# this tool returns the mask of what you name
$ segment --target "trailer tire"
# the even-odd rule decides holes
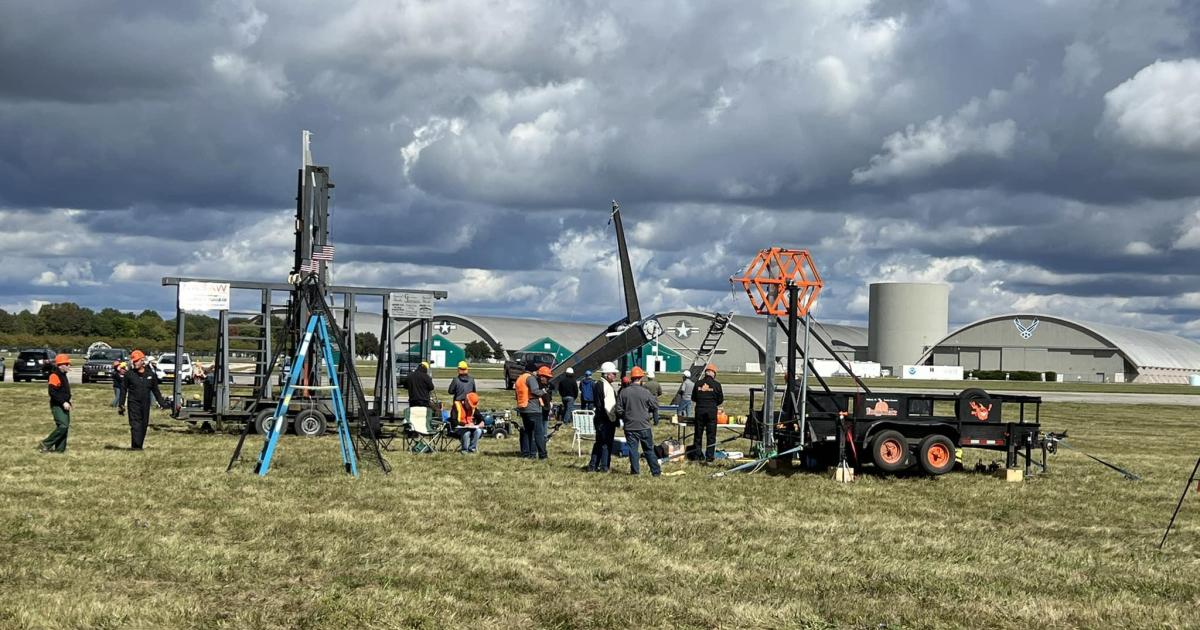
[[[993,404],[991,397],[985,390],[978,388],[967,388],[960,393],[956,404],[956,414],[961,422],[987,422]],[[972,408],[971,403],[988,410],[983,412],[983,417],[979,417]]]
[[[502,440],[508,438],[508,431],[501,429],[495,431],[494,436],[493,434],[494,439]]]
[[[327,419],[323,413],[311,409],[307,409],[299,412],[293,420],[292,425],[296,434],[300,436],[309,437],[318,437],[326,433],[328,425]]]
[[[270,422],[273,417],[275,410],[274,408],[268,408],[260,411],[253,419],[255,433],[265,436],[269,435],[271,427]],[[287,419],[285,415],[283,430],[286,434],[287,426]]]
[[[871,453],[873,461],[876,467],[885,472],[893,473],[901,471],[907,468],[909,451],[906,439],[900,432],[893,430],[884,430],[871,441]]]
[[[919,447],[919,460],[921,468],[928,474],[936,476],[948,473],[954,468],[956,447],[951,439],[941,434],[933,434],[923,439]]]

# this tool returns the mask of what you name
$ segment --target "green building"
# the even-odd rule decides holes
[[[550,337],[544,337],[525,346],[520,350],[532,352],[544,352],[553,353],[556,357],[556,363],[561,363],[573,354],[573,351],[565,347]]]
[[[435,334],[432,338],[432,347],[430,355],[430,362],[432,367],[454,367],[461,361],[465,360],[465,352],[462,347],[440,335]],[[409,346],[408,352],[419,354],[421,350],[420,342]]]

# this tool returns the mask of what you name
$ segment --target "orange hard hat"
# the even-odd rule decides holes
[[[714,374],[717,373],[717,368],[715,364],[710,363],[705,366],[705,371],[710,371],[714,373]]]
[[[143,351],[139,350],[134,350],[130,356],[131,361],[136,361],[144,359],[145,355]]]
[[[537,369],[536,374],[539,376],[552,377],[552,370],[547,366],[543,365]]]
[[[478,394],[474,392],[469,392],[466,397],[466,400],[472,407],[477,406],[479,402],[479,398]]]
[[[640,366],[636,366],[632,368],[630,374],[631,378],[636,379],[644,377],[646,374],[644,370]]]
[[[55,365],[69,365],[71,361],[70,356],[64,353],[60,353],[56,355],[54,361]]]

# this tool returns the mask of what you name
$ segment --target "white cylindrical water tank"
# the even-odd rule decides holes
[[[902,365],[914,365],[927,349],[947,335],[949,318],[949,285],[938,283],[872,283],[869,288],[868,359],[891,369],[896,376]]]

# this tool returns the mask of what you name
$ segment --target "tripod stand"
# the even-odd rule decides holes
[[[1162,549],[1171,530],[1188,491],[1200,470],[1200,457],[1197,461],[1180,497],[1174,512],[1159,544],[1159,549]],[[1198,486],[1197,491],[1200,492],[1200,486]]]

